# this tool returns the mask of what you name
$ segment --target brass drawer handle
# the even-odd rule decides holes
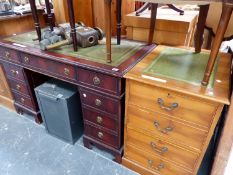
[[[98,132],[98,134],[97,134],[100,139],[102,139],[104,135],[102,132]]]
[[[157,166],[155,166],[153,165],[154,161],[150,159],[148,159],[148,163],[150,167],[156,171],[160,171],[165,168],[165,165],[162,163],[161,163]]]
[[[24,58],[24,62],[26,63],[30,63],[28,62],[30,61],[28,57],[25,56]]]
[[[5,53],[5,57],[8,59],[12,58],[11,57],[10,53],[6,51]]]
[[[64,68],[64,73],[65,75],[69,75],[70,74],[70,70],[68,68]]]
[[[160,154],[162,154],[168,151],[168,148],[166,147],[159,148],[154,142],[151,142],[150,144],[153,150]]]
[[[102,101],[98,99],[96,99],[95,102],[96,106],[98,106],[98,107],[102,105]]]
[[[93,81],[94,86],[95,85],[99,85],[101,81],[100,80],[97,76],[94,76]]]
[[[158,129],[157,130],[161,132],[161,133],[168,134],[168,132],[172,132],[174,130],[174,126],[169,126],[165,128],[161,128],[160,125],[160,123],[159,122],[155,120],[154,122],[154,126]]]
[[[22,89],[21,88],[21,87],[18,83],[16,86],[17,91],[18,90]]]
[[[19,72],[15,70],[14,71],[12,68],[11,72],[15,77],[18,73],[19,75]]]
[[[25,99],[24,98],[20,98],[21,103],[24,103],[25,101]]]
[[[178,107],[180,105],[177,103],[172,103],[171,106],[165,106],[164,101],[162,98],[158,98],[157,101],[158,105],[159,103],[160,108],[166,110],[167,111],[171,111]]]
[[[99,116],[98,115],[96,119],[97,123],[102,124],[103,120],[103,118]]]

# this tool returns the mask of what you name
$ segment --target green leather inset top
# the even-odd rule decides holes
[[[202,53],[196,53],[192,50],[183,49],[170,47],[167,47],[162,51],[160,55],[157,56],[154,60],[143,72],[143,73],[155,76],[159,76],[163,77],[177,80],[182,81],[196,85],[201,85],[201,82],[203,78],[206,66],[208,62],[209,57],[209,53],[200,52]],[[210,81],[208,87],[213,87],[215,78],[215,73],[216,73],[219,56],[218,56],[214,69],[210,78]]]
[[[117,67],[119,65],[142,49],[145,45],[143,43],[126,40],[122,40],[121,45],[117,45],[116,43],[116,39],[112,38],[112,63],[106,63],[106,47],[105,40],[101,41],[100,40],[100,44],[92,47],[84,48],[79,48],[78,52],[74,52],[72,44],[70,45],[63,46],[57,49],[54,49],[47,52],[53,52],[61,54],[80,58],[96,62],[113,66]],[[27,33],[21,34],[9,37],[4,39],[4,40],[20,44],[31,47],[38,48],[39,48],[39,44],[38,41],[31,40],[37,38],[36,32],[29,32]]]

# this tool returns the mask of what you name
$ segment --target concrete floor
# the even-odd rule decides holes
[[[0,175],[135,175],[137,174],[119,164],[116,163],[111,160],[111,155],[105,152],[96,149],[92,150],[89,150],[84,147],[81,138],[75,145],[71,145],[57,139],[46,133],[43,125],[37,125],[31,120],[25,117],[17,115],[16,113],[8,111],[5,107],[0,106]]]

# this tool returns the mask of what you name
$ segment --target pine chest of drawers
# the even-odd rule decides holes
[[[221,54],[217,70],[216,68],[215,82],[213,87],[203,87],[165,77],[149,75],[145,74],[145,68],[166,48],[163,46],[158,46],[156,49],[140,62],[130,71],[125,75],[126,81],[126,109],[125,118],[124,149],[123,164],[128,167],[144,175],[160,174],[165,175],[193,175],[197,173],[201,162],[207,148],[216,125],[219,119],[224,104],[229,104],[230,64],[230,56],[226,54]]]

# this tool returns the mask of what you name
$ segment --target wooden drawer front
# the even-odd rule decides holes
[[[92,123],[86,122],[85,123],[85,135],[86,135],[92,138],[104,143],[117,149],[119,149],[121,145],[120,144],[120,139],[115,135],[108,132],[104,131],[104,128],[102,127],[97,127],[90,124]]]
[[[22,105],[31,109],[35,109],[35,107],[31,99],[27,97],[21,95],[14,92],[13,94],[15,98],[15,100],[16,102],[21,104]]]
[[[198,154],[195,153],[182,148],[177,146],[173,144],[168,143],[153,136],[149,135],[143,134],[134,130],[134,128],[131,128],[127,127],[126,137],[127,143],[127,144],[134,145],[143,150],[145,149],[146,150],[152,154],[150,155],[156,155],[166,159],[169,161],[171,161],[175,164],[180,165],[187,169],[192,170],[193,170],[196,165],[196,162],[198,158]]]
[[[206,129],[207,130],[212,123],[213,117],[217,109],[218,103],[209,104],[202,100],[202,101],[195,100],[184,95],[171,92],[165,90],[141,83],[138,83],[131,80],[129,88],[129,104],[134,104],[151,110],[169,115],[181,120],[188,122]],[[177,103],[179,107],[175,107]],[[173,104],[173,108],[171,107]]]
[[[20,55],[23,64],[31,66],[37,69],[39,69],[56,75],[59,76],[67,78],[74,80],[76,80],[75,69],[73,66],[60,63],[45,59],[35,56],[27,54],[21,53]]]
[[[100,126],[104,127],[113,131],[117,133],[118,131],[118,121],[115,116],[112,116],[108,114],[101,112],[96,112],[96,111],[86,107],[83,107],[83,117],[84,119],[96,124]]]
[[[26,95],[30,96],[30,94],[28,90],[27,85],[24,84],[24,83],[11,79],[9,79],[9,84],[10,82],[11,89],[13,89],[13,90]]]
[[[115,93],[116,93],[121,90],[118,87],[118,80],[120,84],[120,79],[114,78],[114,77],[99,73],[83,69],[78,69],[77,72],[77,78],[79,82],[79,83],[91,86],[92,87],[98,88]]]
[[[19,59],[17,51],[5,48],[0,47],[0,57],[6,60],[11,61],[19,62]]]
[[[174,143],[180,145],[185,146],[191,149],[196,149],[194,150],[199,151],[201,150],[205,140],[207,136],[206,132],[183,124],[183,123],[172,120],[168,118],[162,114],[148,111],[132,106],[129,105],[128,108],[127,118],[127,122],[131,127],[138,128],[141,130],[146,131],[152,134],[154,134],[164,139],[168,139]]]
[[[150,171],[156,173],[154,174],[171,175],[190,175],[193,173],[184,170],[180,167],[177,166],[171,163],[161,159],[159,157],[152,155],[147,152],[143,150],[139,150],[139,149],[133,146],[126,144],[125,149],[124,157],[146,168]]]
[[[117,100],[102,96],[102,95],[94,93],[95,92],[89,92],[85,90],[81,89],[80,88],[80,92],[82,103],[83,103],[90,106],[109,113],[111,114],[118,115],[120,114],[120,100]]]
[[[19,80],[24,81],[23,68],[21,68],[21,67],[10,64],[4,64],[5,71],[8,77],[12,77]]]

